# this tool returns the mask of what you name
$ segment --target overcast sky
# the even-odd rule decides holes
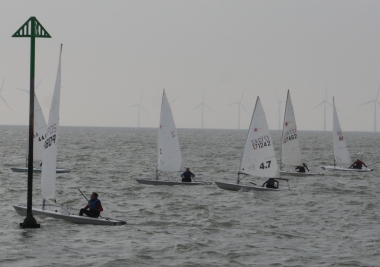
[[[323,106],[313,110],[324,98],[327,83],[327,100],[331,103],[334,96],[342,129],[348,131],[373,131],[374,117],[374,104],[359,106],[376,98],[380,83],[380,1],[267,1],[177,1],[67,1],[33,1],[1,0],[0,5],[1,22],[0,27],[0,82],[5,81],[1,95],[13,109],[11,109],[0,99],[0,124],[24,125],[28,123],[29,98],[27,93],[14,89],[19,88],[29,89],[30,38],[10,38],[27,19],[34,15],[51,35],[51,39],[39,38],[36,42],[36,83],[42,79],[36,92],[47,117],[54,86],[60,46],[63,42],[60,125],[71,126],[102,126],[137,127],[137,107],[129,107],[139,102],[142,95],[142,105],[147,112],[141,112],[141,127],[158,127],[162,91],[165,87],[169,102],[178,99],[171,104],[177,128],[201,128],[201,109],[193,109],[201,103],[205,91],[205,103],[215,111],[205,109],[204,122],[205,128],[237,128],[238,107],[227,104],[239,101],[244,90],[243,104],[250,114],[242,110],[241,117],[241,128],[248,128],[257,95],[261,98],[270,129],[278,129],[278,102],[276,94],[285,101],[287,89],[291,92],[298,128],[302,130],[323,130]],[[332,108],[327,107],[327,129],[332,130]],[[285,104],[281,109],[281,121],[283,116]],[[378,127],[380,131],[380,114],[378,114]]]

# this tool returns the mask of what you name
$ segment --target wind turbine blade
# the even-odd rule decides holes
[[[35,91],[43,79],[42,77],[36,86],[35,89]]]
[[[5,76],[0,90],[0,94],[2,92],[4,83],[5,81]]]
[[[144,107],[140,105],[141,109],[145,111],[147,115],[149,115],[147,111],[143,108]]]
[[[139,104],[141,104],[144,92],[143,92],[141,96]]]
[[[204,89],[203,98],[203,102],[204,104],[205,96],[205,91]]]
[[[205,106],[210,109],[210,110],[216,112],[214,110],[210,108],[207,104],[204,104],[204,106]]]
[[[240,104],[240,102],[233,102],[235,103],[231,103],[227,104],[227,106],[230,105]]]
[[[324,104],[324,101],[321,102],[321,103],[314,108],[311,110],[313,110]]]
[[[280,104],[276,112],[276,118],[279,116],[280,112]]]
[[[194,110],[201,106],[202,106],[203,103],[201,103],[192,110]]]
[[[131,107],[139,106],[141,104],[137,104],[133,105],[128,107]]]
[[[249,115],[250,115],[246,108],[242,105],[244,104],[240,104],[247,113]]]
[[[376,102],[376,100],[373,100],[369,101],[360,105],[358,106],[360,106],[374,102]]]
[[[240,104],[242,100],[244,95],[245,89],[244,88],[240,101]]]
[[[326,101],[326,103],[332,107],[333,107],[333,105]],[[337,110],[339,110],[338,108]]]
[[[10,109],[12,110],[8,103],[6,102],[4,98],[0,95],[1,98]]]
[[[279,101],[281,101],[277,93],[275,92],[277,91],[274,91]]]
[[[29,94],[29,90],[19,88],[15,88],[15,89],[23,91]]]
[[[174,103],[179,97],[181,94],[180,94],[171,102],[170,103],[170,104]]]

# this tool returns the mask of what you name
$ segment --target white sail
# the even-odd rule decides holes
[[[57,155],[58,135],[59,117],[60,99],[61,77],[61,63],[62,45],[61,45],[58,68],[55,86],[49,116],[46,138],[44,144],[43,163],[42,168],[41,183],[42,197],[45,199],[55,198],[56,172],[56,161]]]
[[[339,165],[349,166],[352,163],[351,158],[346,145],[340,125],[335,105],[334,98],[333,99],[333,139],[334,149],[335,163]]]
[[[282,162],[284,165],[295,166],[302,166],[303,162],[301,156],[301,151],[298,137],[297,128],[294,112],[289,90],[288,89],[287,98],[285,112],[283,125],[282,144]]]
[[[35,167],[40,168],[40,164],[42,161],[44,146],[46,135],[47,126],[41,107],[37,98],[36,93],[34,96],[34,134],[33,155],[33,159],[35,166]]]
[[[161,111],[160,118],[160,122],[158,135],[157,158],[157,170],[167,172],[175,172],[183,170],[182,163],[182,159],[177,132],[174,121],[170,105],[168,101],[164,89],[163,93]]]
[[[264,111],[258,96],[257,99],[250,126],[243,155],[239,172],[259,177],[276,178],[280,177],[272,140],[267,123]]]

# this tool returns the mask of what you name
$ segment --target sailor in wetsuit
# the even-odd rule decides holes
[[[83,216],[83,213],[90,217],[98,218],[100,216],[100,212],[103,211],[103,207],[101,206],[101,202],[98,198],[98,194],[94,192],[93,192],[90,198],[90,200],[88,200],[88,204],[85,207],[80,210],[79,216]],[[88,209],[90,210],[87,210]]]
[[[279,183],[278,181],[273,178],[269,178],[262,186],[263,188],[265,184],[266,186],[266,188],[271,188],[278,189]]]
[[[294,169],[298,171],[296,172],[300,172],[305,173],[306,172],[305,168],[306,168],[308,172],[309,170],[306,164],[304,163],[303,162],[303,166],[298,166]]]
[[[366,168],[367,166],[364,162],[359,159],[358,159],[349,167],[351,168],[358,169],[362,169],[362,165],[364,165]]]
[[[192,182],[191,178],[196,176],[191,172],[189,168],[186,168],[186,170],[183,174],[182,172],[181,178],[182,176],[182,182]]]

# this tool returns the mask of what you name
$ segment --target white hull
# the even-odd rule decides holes
[[[321,166],[322,169],[327,170],[333,170],[344,171],[361,172],[368,172],[373,171],[373,169],[367,168],[366,167],[361,169],[356,169],[347,167],[337,166]]]
[[[172,181],[156,180],[138,179],[135,180],[140,184],[155,185],[165,185],[169,186],[178,185],[187,186],[204,185],[208,185],[212,183],[208,182],[182,182]]]
[[[89,217],[70,214],[64,214],[60,212],[56,211],[37,209],[39,208],[32,208],[33,215],[39,215],[56,218],[57,219],[61,219],[72,222],[72,223],[81,224],[104,225],[112,225],[110,226],[122,225],[126,224],[126,222],[121,220],[117,220],[108,218],[93,218]],[[17,213],[22,216],[26,216],[27,211],[27,207],[15,205],[13,206]]]
[[[251,185],[246,185],[227,183],[219,182],[215,182],[216,185],[220,188],[225,190],[238,191],[242,190],[242,191],[246,190],[263,191],[281,191],[286,190],[280,188],[278,189],[262,187]]]
[[[28,172],[28,168],[24,167],[11,167],[11,170],[14,172]],[[56,173],[67,173],[71,171],[68,169],[61,168],[57,168],[56,171]],[[41,173],[42,169],[40,168],[33,168],[33,173]]]
[[[280,176],[295,176],[299,177],[316,176],[323,176],[324,174],[325,173],[308,172],[296,172],[284,171],[280,171]]]

